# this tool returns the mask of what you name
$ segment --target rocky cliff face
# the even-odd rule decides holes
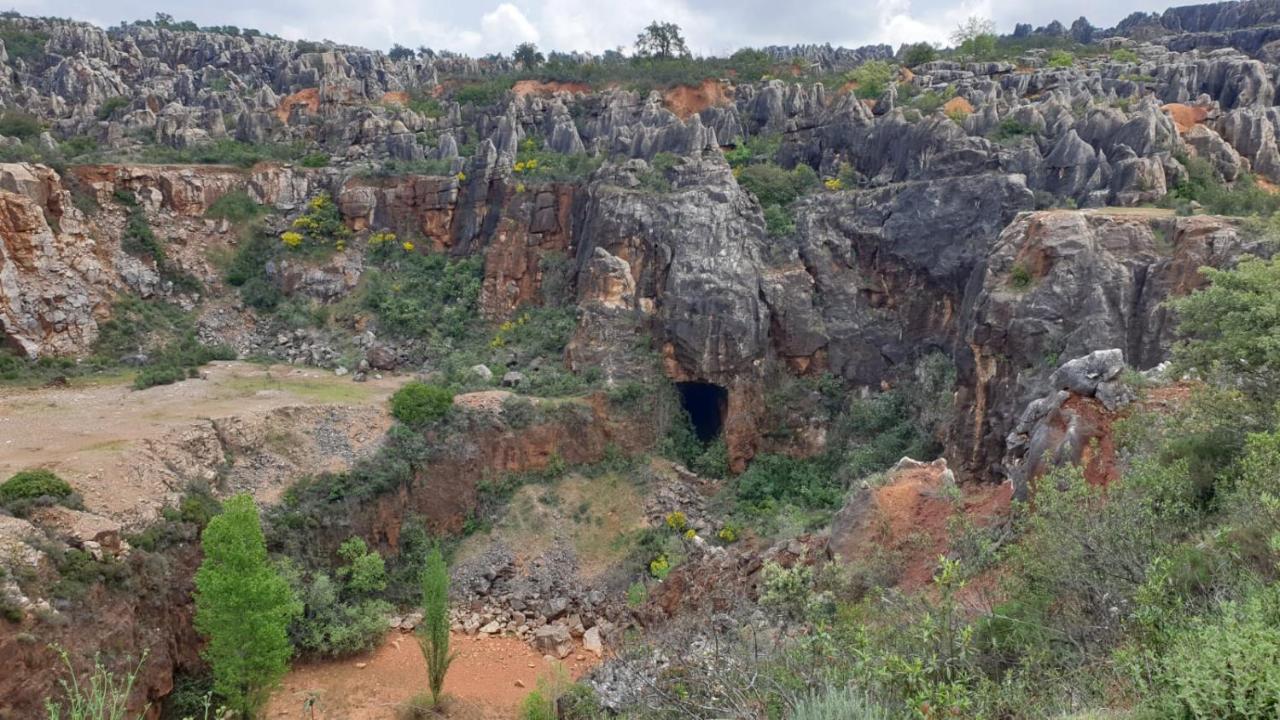
[[[706,80],[653,92],[523,79],[490,101],[457,103],[459,84],[509,76],[510,63],[431,55],[395,60],[365,49],[136,25],[105,30],[69,21],[3,18],[0,22],[41,39],[40,52],[0,53],[0,105],[29,113],[47,130],[37,138],[0,138],[0,151],[58,160],[64,147],[91,140],[101,150],[78,163],[0,163],[0,342],[26,358],[87,356],[119,296],[158,298],[197,313],[200,341],[328,370],[421,370],[413,339],[387,340],[367,315],[347,323],[349,359],[330,347],[329,329],[284,327],[227,287],[223,262],[246,241],[234,223],[206,216],[223,197],[242,196],[273,211],[264,221],[270,237],[282,232],[316,194],[332,195],[352,241],[323,261],[290,255],[262,269],[274,291],[333,309],[365,283],[370,234],[390,231],[413,241],[412,252],[478,259],[482,321],[497,324],[543,303],[573,307],[573,334],[563,353],[563,369],[618,388],[633,380],[707,383],[723,391],[723,428],[731,470],[742,471],[765,444],[772,412],[764,398],[781,373],[835,376],[849,392],[892,386],[926,353],[947,355],[959,373],[944,443],[951,469],[963,479],[1007,481],[1024,497],[1039,473],[1061,460],[1089,462],[1088,439],[1105,438],[1121,367],[1149,369],[1163,361],[1174,335],[1164,300],[1199,287],[1199,269],[1271,251],[1242,220],[1154,209],[1188,178],[1187,159],[1202,158],[1221,182],[1280,182],[1276,85],[1280,80],[1280,0],[1251,0],[1134,16],[1109,31],[1079,21],[1017,32],[1095,43],[1068,68],[1054,67],[1039,49],[1005,62],[937,61],[902,70],[880,98],[861,98],[845,82]],[[411,483],[332,519],[326,543],[355,533],[393,549],[409,514],[422,515],[436,530],[454,531],[478,502],[480,484],[498,474],[602,459],[611,445],[638,450],[653,446],[652,424],[617,416],[598,392],[519,432],[480,412],[463,434],[429,438],[444,449]],[[140,450],[134,480],[151,496],[146,503],[107,508],[110,498],[88,497],[102,515],[58,517],[84,543],[117,536],[130,515],[148,520],[184,481],[206,475],[232,451],[246,460],[226,477],[233,489],[256,489],[267,502],[291,478],[325,468],[263,450],[271,423],[313,427],[315,459],[335,459],[321,446],[335,425],[385,430],[383,415],[277,408],[266,419],[208,421]],[[104,615],[84,620],[92,637],[131,655],[150,647],[159,672],[142,680],[149,698],[169,692],[167,670],[193,663],[186,578],[195,559],[178,555],[170,587],[132,600],[93,590]],[[727,160],[759,145],[783,175],[821,179],[790,205],[781,230]],[[18,630],[0,622],[0,694],[29,715],[46,687],[4,685],[53,661]],[[196,157],[226,146],[289,149],[297,162],[261,162],[249,167],[146,164],[139,157]],[[833,73],[893,53],[890,48],[768,48],[765,54]],[[167,266],[129,250],[129,223],[138,213],[166,248]],[[531,173],[530,153],[552,153],[558,170]],[[2,517],[0,542],[31,529]],[[825,429],[812,426],[802,444],[820,451]],[[177,271],[198,279],[198,289],[171,281]]]

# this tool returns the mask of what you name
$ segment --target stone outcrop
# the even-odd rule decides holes
[[[1238,222],[1216,217],[1177,217],[1159,214],[1051,211],[1020,214],[995,240],[960,314],[963,331],[957,351],[961,373],[956,416],[952,424],[948,456],[968,474],[998,478],[1008,471],[1001,464],[1007,435],[1025,406],[1048,388],[1060,358],[1078,358],[1098,350],[1119,349],[1127,365],[1146,370],[1165,359],[1174,331],[1165,299],[1194,290],[1205,282],[1197,270],[1203,266],[1226,267],[1245,254],[1270,254],[1266,244],[1241,231]]]

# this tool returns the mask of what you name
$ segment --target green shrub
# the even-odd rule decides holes
[[[282,233],[280,239],[287,250],[307,252],[324,255],[332,252],[346,250],[346,241],[352,233],[342,219],[341,212],[333,198],[327,193],[321,193],[312,197],[308,202],[305,211],[291,222],[289,230]]]
[[[1186,170],[1186,176],[1166,198],[1166,204],[1198,202],[1208,213],[1237,216],[1259,216],[1267,219],[1280,211],[1280,197],[1259,185],[1251,174],[1244,174],[1232,185],[1226,185],[1211,164],[1203,158],[1191,157],[1179,157]]]
[[[69,484],[50,471],[43,469],[33,469],[17,472],[0,486],[0,504],[7,504],[19,500],[33,500],[41,498],[50,498],[61,501],[71,496],[73,491]]]
[[[500,101],[513,85],[513,80],[510,76],[481,81],[471,82],[460,86],[453,91],[452,99],[460,105],[471,105],[477,107],[486,107],[491,106]]]
[[[1034,131],[1031,127],[1023,124],[1014,118],[1010,117],[1002,120],[998,127],[992,134],[993,139],[997,141],[1009,141],[1027,135],[1033,135]]]
[[[1064,50],[1055,50],[1048,55],[1047,64],[1050,68],[1061,69],[1066,69],[1072,67],[1075,62],[1075,58],[1073,54]]]
[[[1135,51],[1127,48],[1118,48],[1111,53],[1111,59],[1117,62],[1128,63],[1135,63],[1139,61],[1139,57]]]
[[[393,263],[368,272],[364,304],[376,314],[383,331],[396,336],[421,338],[433,340],[459,340],[473,334],[481,324],[479,316],[479,298],[483,269],[483,258],[478,256],[452,260],[443,254],[406,253]]]
[[[444,106],[434,97],[420,91],[413,91],[410,95],[410,99],[407,107],[411,110],[428,118],[438,118],[443,117],[446,113]]]
[[[767,135],[758,135],[747,138],[733,148],[724,152],[726,160],[734,169],[757,163],[772,163],[781,147],[782,134],[769,134]]]
[[[1280,387],[1280,352],[1272,340],[1280,326],[1280,260],[1250,259],[1242,260],[1233,270],[1202,269],[1210,285],[1190,295],[1173,300],[1171,304],[1178,314],[1180,331],[1190,339],[1175,346],[1175,363],[1178,373],[1193,373],[1205,379],[1213,379],[1218,373],[1226,372],[1237,378],[1234,384],[1260,402],[1271,403]]]
[[[126,356],[144,354],[148,356],[148,366],[134,382],[137,388],[179,381],[192,369],[212,361],[236,359],[234,350],[224,345],[211,345],[198,339],[193,315],[174,305],[156,300],[144,300],[129,296],[123,296],[114,303],[110,319],[100,326],[99,337],[94,346],[94,354],[103,364],[116,365]]]
[[[44,55],[44,47],[49,39],[48,35],[42,32],[24,29],[10,22],[1,22],[0,27],[0,38],[4,43],[6,52],[11,62],[20,59],[30,63]]]
[[[417,381],[411,381],[399,389],[391,398],[391,411],[394,417],[412,427],[420,427],[444,417],[452,407],[453,393],[447,389]]]
[[[43,132],[44,127],[37,117],[26,112],[15,110],[8,110],[0,115],[0,135],[15,137],[25,140],[33,140]]]
[[[330,156],[325,153],[311,153],[302,157],[299,163],[302,167],[309,168],[320,168],[328,166],[330,162]]]
[[[1162,678],[1168,685],[1179,717],[1231,720],[1257,720],[1280,716],[1280,598],[1274,588],[1253,593],[1241,603],[1225,603],[1216,619],[1195,619],[1191,628],[1178,638],[1163,663]]]
[[[871,99],[877,99],[882,96],[895,75],[895,68],[887,62],[882,60],[872,60],[863,63],[847,74],[846,79],[856,84],[855,95],[860,98]]]
[[[113,117],[117,111],[126,108],[130,105],[130,101],[127,97],[121,96],[114,96],[109,98],[101,105],[96,114],[97,118],[101,121],[107,120]]]
[[[59,151],[65,159],[73,159],[96,152],[98,148],[98,142],[90,136],[78,135],[59,142]],[[78,200],[85,198],[93,199],[91,195],[80,193],[72,199]]]
[[[844,491],[828,467],[816,460],[799,460],[776,454],[766,454],[756,457],[746,471],[736,479],[734,491],[737,501],[754,513],[774,513],[782,504],[790,504],[805,508],[832,509],[837,508],[843,499]]]
[[[767,234],[772,237],[782,238],[792,235],[795,231],[795,222],[790,211],[786,208],[776,205],[769,205],[764,208],[763,215]]]
[[[904,66],[911,68],[933,61],[937,58],[937,51],[932,44],[925,42],[919,42],[914,44],[907,46],[903,55],[903,62]]]
[[[375,596],[386,588],[386,573],[382,557],[368,549],[361,540],[355,538],[344,543],[338,554],[348,563],[336,568],[337,582],[326,572],[304,573],[296,564],[285,562],[280,572],[289,582],[303,606],[302,614],[294,618],[289,627],[289,636],[295,647],[304,654],[325,657],[341,657],[373,649],[380,643],[386,633],[386,618],[391,614],[392,606]]]
[[[174,384],[187,378],[188,374],[186,369],[172,365],[160,365],[145,368],[136,375],[133,384],[134,389],[139,390],[161,385]]]
[[[1025,290],[1030,288],[1033,279],[1029,270],[1020,264],[1015,264],[1010,272],[1009,279],[1010,286],[1017,290]]]
[[[829,687],[813,693],[799,702],[788,717],[792,720],[890,720],[895,716],[887,710],[873,703],[865,694],[845,685],[844,687]]]
[[[526,181],[564,181],[585,179],[603,163],[604,157],[585,154],[570,155],[544,149],[538,139],[529,136],[521,144],[512,170],[519,185]]]
[[[234,223],[244,223],[256,219],[266,212],[267,208],[256,201],[245,190],[235,190],[222,196],[209,205],[205,213],[205,217],[215,219],[224,219]]]
[[[762,206],[778,205],[783,206],[788,205],[806,191],[813,188],[817,185],[816,173],[806,165],[799,165],[795,171],[788,171],[771,162],[749,165],[742,168],[737,174],[739,185],[756,195]]]

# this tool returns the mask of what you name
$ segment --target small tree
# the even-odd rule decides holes
[[[531,69],[543,63],[545,59],[543,55],[532,42],[524,42],[519,45],[513,53],[513,60],[519,64],[523,69]]]
[[[902,60],[903,64],[908,67],[915,67],[919,65],[934,61],[937,56],[937,52],[933,45],[927,42],[920,42],[908,46],[903,50]]]
[[[396,61],[414,58],[415,54],[413,50],[397,43],[391,49],[388,53],[388,56],[391,60]]]
[[[689,50],[677,24],[666,22],[660,22],[655,20],[648,25],[643,32],[638,35],[635,47],[637,56],[664,59],[689,56]]]
[[[951,39],[961,55],[975,59],[983,59],[990,58],[994,53],[997,40],[994,23],[988,19],[976,16],[972,16],[959,25],[951,34]]]
[[[226,699],[230,708],[250,718],[267,698],[268,692],[288,670],[288,662],[293,650],[287,635],[287,626],[300,609],[288,584],[270,565],[257,509],[252,498],[246,494],[231,498],[224,505],[222,513],[212,518],[202,534],[203,561],[195,577],[196,629],[209,640],[202,656],[210,663],[216,692]]]
[[[422,576],[423,602],[424,617],[419,636],[419,642],[428,666],[429,684],[433,702],[439,702],[445,677],[454,656],[450,651],[450,630],[448,614],[448,574],[445,562],[437,546],[430,551]]]

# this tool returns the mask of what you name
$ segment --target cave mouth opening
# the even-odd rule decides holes
[[[680,395],[681,405],[690,418],[699,442],[708,443],[719,437],[722,431],[728,402],[728,393],[726,388],[712,383],[702,382],[677,382],[676,387]]]

